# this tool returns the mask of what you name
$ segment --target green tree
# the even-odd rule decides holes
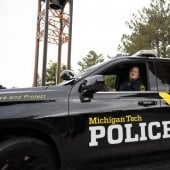
[[[46,78],[46,84],[49,85],[55,85],[56,83],[56,75],[57,63],[55,62],[50,61],[49,66],[47,69]],[[62,65],[61,70],[61,71],[66,70],[66,65]]]
[[[78,69],[81,71],[90,67],[96,64],[100,63],[104,61],[104,56],[101,54],[98,55],[96,52],[92,51],[90,51],[87,56],[83,58],[83,61],[79,61],[78,64],[81,68],[82,69]],[[115,77],[112,75],[105,75],[104,77],[105,85],[108,87],[113,89],[115,84]],[[113,57],[107,56],[107,58],[111,59]]]
[[[170,42],[170,4],[165,0],[152,0],[149,7],[148,8],[144,7],[141,11],[139,10],[137,15],[133,13],[133,19],[129,21],[131,22],[126,22],[131,32],[131,34],[123,34],[121,41],[121,46],[120,44],[118,48],[122,51],[129,54],[133,54],[140,50],[145,49],[151,49],[156,50],[159,56],[164,57],[170,57],[170,50],[167,48]]]
[[[104,61],[104,56],[101,54],[98,55],[95,51],[90,51],[87,56],[82,59],[84,61],[78,61],[78,64],[80,67],[79,71],[81,71],[90,67],[94,65]]]

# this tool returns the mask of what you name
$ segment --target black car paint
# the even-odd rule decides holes
[[[68,86],[64,86],[40,88],[18,89],[17,92],[13,89],[14,90],[2,90],[0,95],[1,99],[0,116],[0,128],[1,136],[15,135],[19,136],[20,135],[27,135],[27,132],[34,131],[38,133],[42,133],[49,137],[56,145],[57,150],[60,154],[60,159],[65,162],[66,159],[71,157],[70,153],[71,153],[70,147],[66,147],[70,143],[65,139],[69,138],[67,136],[70,132],[69,126],[68,109],[68,98],[71,87],[69,84]],[[42,95],[45,96],[43,99],[25,99],[24,97],[25,95],[30,96]],[[14,98],[11,101],[10,98]],[[7,134],[4,133],[6,130]]]
[[[81,78],[78,79],[73,82],[50,87],[43,87],[19,89],[10,89],[1,90],[0,95],[0,139],[3,140],[11,136],[30,135],[35,131],[44,134],[50,140],[49,144],[52,144],[55,148],[61,162],[61,167],[64,169],[68,169],[75,168],[80,169],[92,166],[96,166],[102,162],[109,170],[110,163],[115,160],[121,164],[121,160],[128,159],[132,155],[148,157],[145,153],[149,155],[149,153],[170,149],[169,139],[156,140],[154,141],[148,140],[143,142],[123,143],[116,145],[111,145],[107,143],[106,138],[101,140],[101,144],[97,147],[89,147],[90,136],[89,131],[89,117],[103,117],[105,116],[118,117],[129,114],[130,115],[135,115],[140,114],[145,122],[165,120],[169,120],[169,106],[161,99],[157,90],[153,91],[137,92],[98,92],[94,94],[92,99],[86,102],[81,102],[79,89],[85,78],[90,76],[97,75],[106,69],[114,65],[124,62],[143,62],[147,64],[149,59],[140,57],[134,58],[124,57],[122,58],[118,58],[100,65],[84,73]],[[143,102],[153,101],[153,105],[140,105]],[[162,141],[165,141],[165,145],[162,147]],[[157,59],[150,59],[151,63]],[[105,125],[106,129],[109,125]],[[148,74],[148,80],[150,75]]]
[[[108,115],[108,116],[112,115],[116,116],[117,115],[135,114],[141,112],[146,122],[153,121],[168,120],[166,119],[162,119],[161,112],[162,108],[160,106],[160,99],[158,91],[137,93],[134,92],[129,94],[127,93],[114,92],[112,93],[96,93],[90,103],[81,103],[76,93],[79,86],[82,82],[81,83],[77,85],[78,87],[74,87],[71,93],[70,102],[70,115],[72,115],[73,121],[71,121],[75,123],[74,130],[75,134],[78,134],[73,141],[72,145],[74,149],[75,160],[79,163],[79,168],[83,166],[87,166],[93,164],[101,162],[106,162],[113,161],[113,159],[108,159],[111,157],[126,155],[127,157],[134,154],[139,156],[146,152],[146,153],[163,150],[161,141],[147,141],[143,143],[133,144],[128,144],[124,145],[116,146],[116,148],[110,148],[114,146],[107,145],[105,141],[101,147],[95,148],[91,150],[88,146],[89,138],[89,133],[87,125],[88,123],[88,117],[92,115],[102,117],[102,115]],[[91,73],[91,76],[97,74],[108,67],[110,67],[113,63],[110,62],[108,65],[106,65]],[[143,105],[143,106],[139,105],[139,101],[153,101],[154,104],[150,106]],[[123,58],[120,62],[132,62],[131,57],[130,59]],[[142,58],[142,62],[146,62],[147,64],[148,59]],[[138,58],[134,58],[133,62],[141,60]],[[120,60],[116,60],[113,64],[118,64]],[[156,77],[155,79],[155,87],[156,85]],[[86,143],[84,146],[80,145]],[[154,62],[154,59],[150,61]],[[149,72],[148,75],[149,78]]]

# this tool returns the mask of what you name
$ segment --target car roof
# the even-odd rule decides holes
[[[140,50],[138,51],[134,54],[130,56],[128,55],[117,54],[114,58],[117,58],[126,57],[126,59],[129,58],[127,59],[131,59],[129,60],[136,58],[134,59],[139,59],[143,60],[141,59],[159,60],[163,61],[164,60],[168,60],[169,62],[170,58],[159,57],[157,50],[152,49],[150,50]]]
[[[166,58],[161,57],[147,56],[142,55],[142,56],[133,55],[129,56],[125,55],[121,55],[120,57],[120,54],[117,58],[117,56],[112,58],[112,60],[118,59],[122,60],[120,59],[126,59],[135,60],[136,59],[143,60],[147,59],[152,60],[158,60],[162,61],[166,60],[170,61],[170,58],[164,57]]]

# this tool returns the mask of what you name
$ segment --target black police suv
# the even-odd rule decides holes
[[[132,56],[124,56],[116,57],[111,60],[92,67],[76,75],[68,70],[64,71],[61,76],[65,81],[56,86],[19,89],[4,89],[0,90],[0,170],[69,170],[73,169],[80,170],[91,170],[138,169],[169,169],[170,165],[169,159],[170,155],[170,59],[163,58],[159,58],[152,54],[143,52]],[[129,77],[129,71],[133,66],[138,67],[140,71],[140,78],[143,83],[138,91],[121,91],[120,86]]]

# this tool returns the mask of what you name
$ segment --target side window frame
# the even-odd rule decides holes
[[[148,87],[148,91],[158,91],[158,86],[156,73],[155,62],[151,60],[148,60],[147,65],[147,77]],[[152,66],[153,71],[152,73],[151,68]]]
[[[145,60],[142,61],[138,59],[131,61],[130,60],[126,61],[122,61],[117,63],[114,65],[113,65],[106,69],[105,71],[108,69],[108,71],[111,67],[115,67],[115,68],[120,65],[129,65],[127,64],[132,65],[141,65],[145,66],[143,68],[145,72],[143,75],[143,77],[146,79],[144,80],[143,80],[145,84],[146,88],[146,91],[150,91],[149,80],[149,78],[147,68],[148,70],[148,64],[147,60],[143,59]],[[115,92],[122,92],[120,93],[124,92],[128,92],[126,91],[112,91]],[[102,70],[102,75],[104,75],[104,70]],[[146,77],[144,77],[145,75]],[[131,92],[133,92],[132,90]]]

